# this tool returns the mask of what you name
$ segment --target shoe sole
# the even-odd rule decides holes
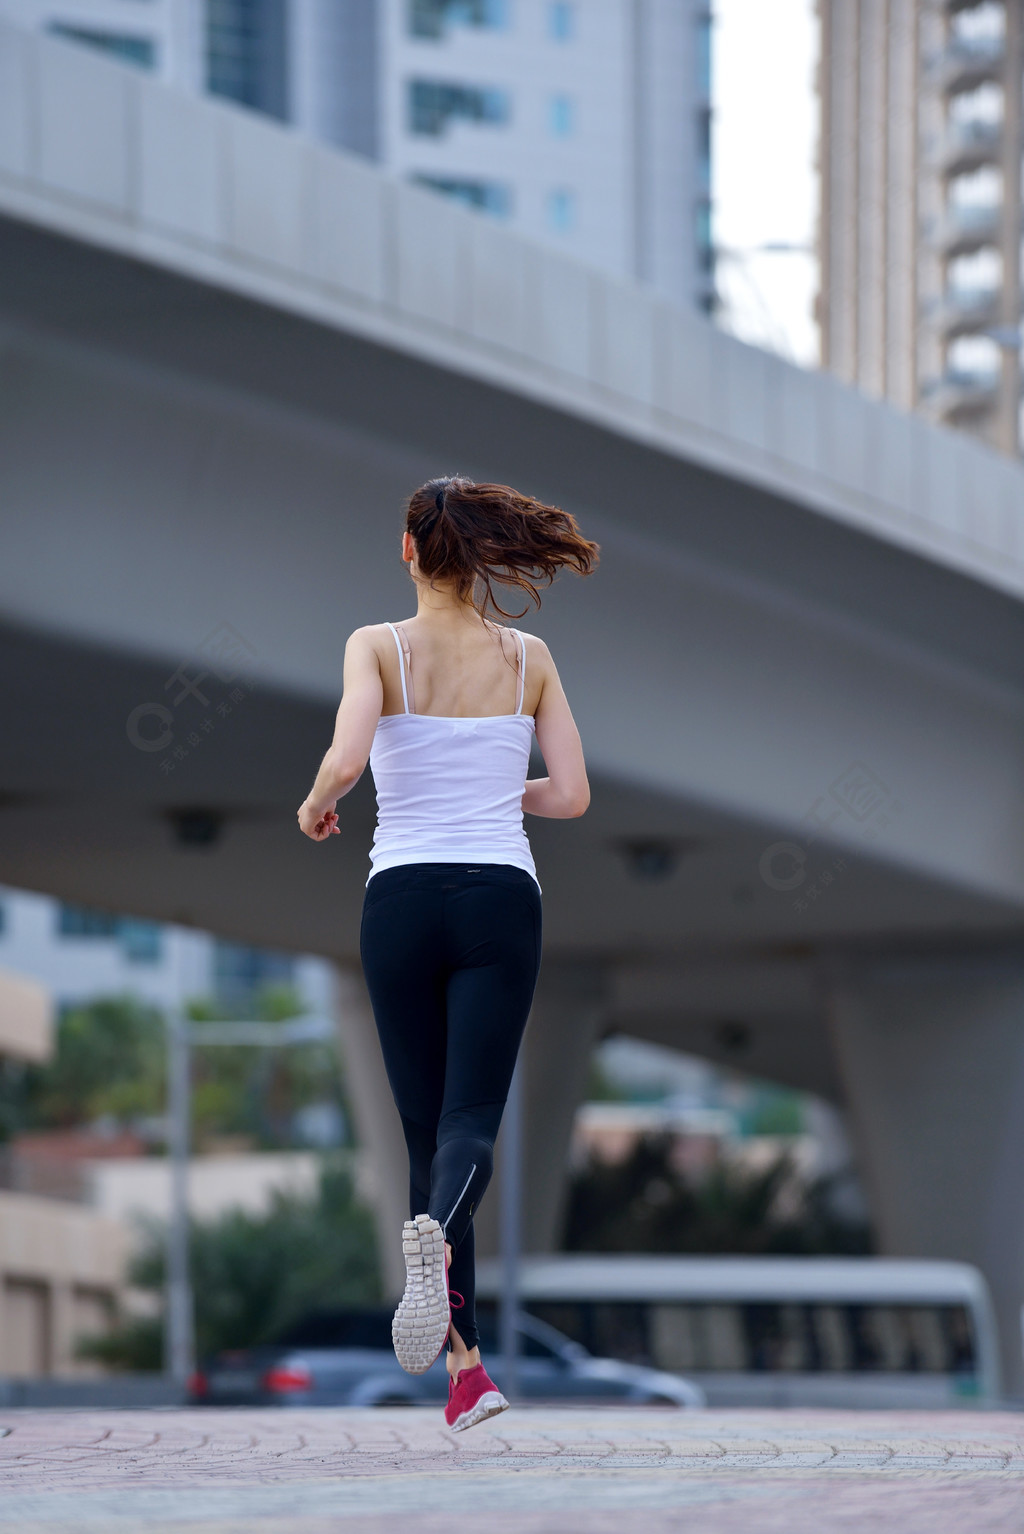
[[[470,1410],[461,1414],[454,1424],[449,1424],[451,1432],[460,1432],[491,1418],[508,1409],[510,1404],[498,1390],[484,1394]]]
[[[403,1230],[403,1252],[407,1274],[405,1292],[393,1318],[392,1334],[395,1353],[401,1368],[413,1375],[424,1373],[432,1366],[445,1346],[451,1321],[443,1232],[439,1223],[425,1214],[405,1222]]]

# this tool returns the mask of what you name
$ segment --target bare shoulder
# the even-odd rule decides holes
[[[535,700],[531,707],[535,713],[551,698],[561,692],[561,683],[554,660],[546,642],[538,636],[523,632],[525,669],[528,691]]]
[[[352,631],[346,641],[346,645],[363,650],[377,650],[386,640],[390,640],[390,632],[387,622],[364,625]]]
[[[385,644],[390,641],[390,632],[386,623],[363,625],[350,633],[346,641],[345,652],[347,658],[358,663],[368,664],[374,656],[378,663],[384,653]]]
[[[553,658],[546,642],[538,636],[528,632],[519,630],[523,637],[526,662],[535,670],[540,669],[543,674],[552,674],[555,670]]]

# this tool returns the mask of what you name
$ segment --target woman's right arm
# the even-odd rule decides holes
[[[582,815],[590,803],[590,792],[580,737],[551,655],[543,641],[532,635],[530,664],[533,668],[539,661],[542,671],[542,690],[535,714],[536,736],[549,776],[527,780],[522,803],[523,812],[550,818],[574,818]]]
[[[352,632],[346,644],[344,662],[343,695],[337,712],[333,741],[323,759],[315,783],[306,802],[312,824],[334,809],[338,799],[348,793],[358,781],[366,767],[383,701],[383,686],[373,627],[367,626]]]

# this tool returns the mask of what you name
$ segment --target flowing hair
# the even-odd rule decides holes
[[[460,601],[470,600],[482,618],[489,608],[504,618],[523,617],[531,602],[541,607],[539,584],[549,585],[564,567],[580,575],[590,574],[598,564],[599,545],[583,537],[572,514],[498,483],[476,483],[463,477],[443,477],[428,481],[410,496],[404,525],[415,541],[419,568],[433,586],[435,581],[451,582]],[[512,614],[501,607],[494,595],[493,583],[518,588],[529,599],[521,612]]]

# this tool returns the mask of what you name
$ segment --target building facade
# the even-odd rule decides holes
[[[710,0],[156,0],[130,7],[121,0],[0,0],[0,15],[113,54],[183,88],[205,90],[288,122],[313,136],[380,162],[398,174],[473,207],[616,274],[651,285],[675,303],[711,310],[713,298],[710,222]]]
[[[41,982],[51,995],[57,1013],[96,997],[129,993],[164,1010],[180,1007],[191,998],[212,997],[236,1011],[243,1009],[262,984],[275,983],[293,985],[307,1011],[328,1014],[334,1004],[331,965],[315,957],[275,953],[223,940],[205,932],[169,926],[66,903],[43,894],[0,886],[0,968]]]
[[[710,21],[707,4],[694,0],[388,0],[383,34],[382,159],[397,172],[497,215],[531,237],[553,242],[615,273],[653,286],[677,303],[710,308]]]
[[[821,283],[819,306],[823,364],[846,381],[904,408],[921,410],[934,420],[969,431],[1010,454],[1021,446],[1021,112],[1024,75],[1024,0],[821,0]]]

